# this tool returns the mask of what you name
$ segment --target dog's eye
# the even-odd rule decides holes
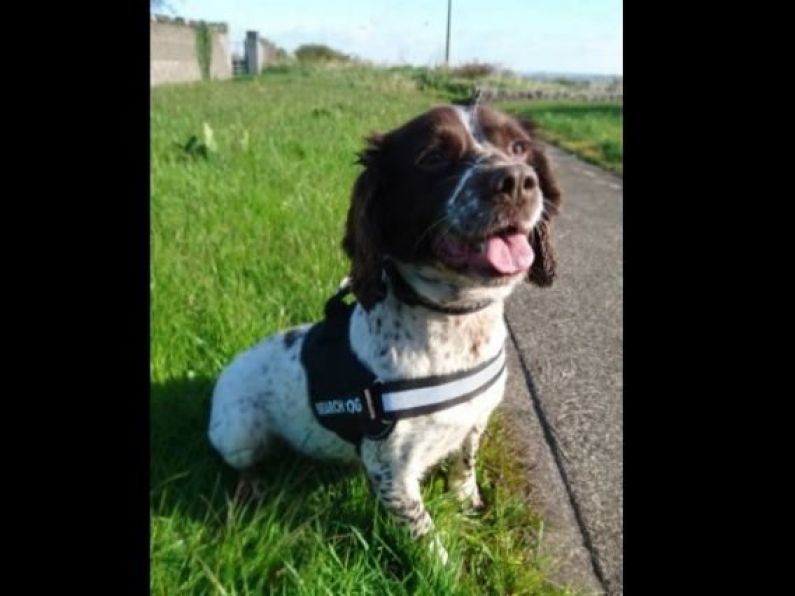
[[[432,149],[421,154],[417,162],[420,165],[426,167],[436,167],[446,162],[447,157],[441,149]]]
[[[526,154],[529,148],[529,144],[525,141],[514,141],[510,147],[510,151],[512,155],[521,155]]]

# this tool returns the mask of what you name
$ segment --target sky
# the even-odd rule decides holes
[[[321,43],[343,52],[380,64],[439,65],[444,59],[448,0],[165,0],[170,9],[156,12],[190,19],[225,22],[229,25],[234,50],[241,51],[245,30],[257,30],[262,36],[291,52],[303,43]],[[523,73],[549,72],[554,73],[623,75],[623,17],[622,0],[452,0],[450,63],[454,65],[474,60],[492,63]]]

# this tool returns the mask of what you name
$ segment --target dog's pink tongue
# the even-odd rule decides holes
[[[529,269],[534,259],[534,254],[529,244],[528,236],[518,233],[507,236],[493,236],[487,240],[483,255],[488,263],[501,274],[510,275]]]

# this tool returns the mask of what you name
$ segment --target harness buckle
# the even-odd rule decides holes
[[[366,405],[367,405],[369,416],[371,420],[376,420],[378,417],[378,412],[376,404],[377,403],[377,399],[380,395],[380,385],[382,384],[380,380],[376,380],[371,386],[363,389],[363,393]]]

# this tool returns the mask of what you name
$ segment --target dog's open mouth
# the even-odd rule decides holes
[[[434,248],[437,256],[444,264],[452,269],[462,271],[467,270],[486,277],[495,277],[510,276],[525,272],[530,268],[534,259],[534,253],[529,243],[528,232],[520,230],[517,225],[510,225],[488,233],[482,237],[470,238],[463,238],[449,233],[441,235],[437,238]]]

